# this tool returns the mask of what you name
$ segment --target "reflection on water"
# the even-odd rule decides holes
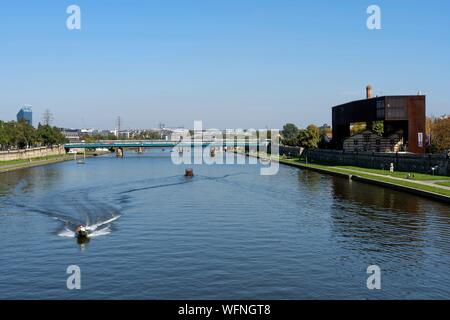
[[[392,246],[404,246],[410,248],[420,248],[419,242],[427,241],[427,232],[432,228],[439,233],[448,228],[450,210],[447,205],[427,201],[421,198],[400,192],[387,189],[379,188],[356,182],[339,179],[331,179],[334,201],[332,205],[332,211],[333,225],[340,234],[358,239],[369,239],[372,243],[374,238],[380,240],[374,243],[382,244],[386,243]],[[450,235],[446,234],[443,240],[448,243]],[[430,216],[430,209],[434,213]]]
[[[375,207],[384,208],[398,212],[418,213],[421,212],[420,203],[421,198],[383,188],[374,188],[368,185],[345,179],[333,179],[333,193],[336,198],[345,199],[355,202],[365,207]]]
[[[447,272],[450,261],[450,236],[449,232],[450,211],[447,205],[432,202],[400,192],[379,188],[345,179],[336,178],[331,179],[332,187],[333,201],[331,213],[333,235],[341,246],[358,253],[354,253],[382,266],[387,271],[396,270],[402,265],[406,273],[419,277],[429,273],[433,275],[433,281],[438,282],[443,273],[448,278]],[[442,289],[448,299],[448,292],[448,282]],[[416,278],[412,281],[422,281]]]
[[[83,167],[70,162],[0,174],[0,233],[4,236],[0,265],[0,298],[36,298],[215,299],[387,298],[449,298],[450,236],[450,211],[448,206],[399,192],[347,180],[282,166],[276,176],[260,176],[258,166],[240,165],[194,166],[194,178],[184,178],[184,166],[173,166],[168,155],[127,155],[124,159],[105,157],[87,160]],[[65,268],[71,264],[79,264],[82,269],[85,291],[81,295],[65,290]],[[369,264],[379,264],[383,272],[383,290],[375,292],[366,289],[366,269]],[[79,223],[88,226],[94,239],[82,244],[82,252],[74,242],[74,230]],[[29,282],[41,284],[30,288]]]
[[[45,188],[55,184],[58,182],[58,176],[62,173],[58,169],[52,166],[47,167],[37,167],[33,170],[25,169],[19,170],[12,172],[8,172],[1,174],[0,179],[0,195],[5,195],[12,192],[26,192],[35,188]]]

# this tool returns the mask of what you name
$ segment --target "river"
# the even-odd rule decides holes
[[[0,251],[0,299],[406,299],[450,299],[450,206],[400,192],[281,165],[277,175],[261,176],[258,165],[194,165],[194,178],[183,177],[186,166],[173,164],[168,153],[153,151],[141,156],[130,152],[122,159],[106,156],[88,159],[84,165],[68,162],[0,174],[0,232],[2,240]],[[95,236],[88,243],[78,244],[70,231],[79,223],[98,226]],[[381,290],[369,290],[366,285],[368,265],[378,265],[381,271]],[[66,268],[75,264],[81,269],[81,290],[68,290]]]

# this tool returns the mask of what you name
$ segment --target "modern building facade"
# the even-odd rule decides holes
[[[32,113],[32,109],[31,106],[25,106],[21,108],[17,115],[17,122],[24,121],[30,125],[33,125]]]
[[[382,136],[375,133],[369,130],[366,130],[362,132],[354,135],[344,140],[343,145],[343,149],[347,152],[383,152],[381,153],[400,152],[405,151],[402,136],[402,132],[395,133],[388,136]]]
[[[342,105],[336,106],[332,108],[332,120],[333,142],[338,149],[343,149],[344,140],[350,137],[350,125],[353,123],[365,122],[367,130],[372,130],[374,121],[382,121],[384,124],[384,137],[401,132],[404,147],[405,151],[420,154],[425,153],[425,140],[426,98],[424,95],[408,96],[392,96],[372,97],[372,89],[369,85],[366,89],[367,99],[350,102]]]

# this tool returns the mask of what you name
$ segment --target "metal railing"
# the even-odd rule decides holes
[[[64,144],[65,148],[101,148],[124,147],[154,147],[199,146],[206,146],[210,145],[213,146],[266,146],[269,144],[269,140],[248,139],[218,139],[210,140],[188,139],[178,141],[156,140],[101,140],[91,143],[82,142],[78,143],[72,143]]]

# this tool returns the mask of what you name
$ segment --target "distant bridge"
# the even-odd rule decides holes
[[[267,147],[269,143],[267,140],[245,139],[229,139],[227,140],[216,140],[212,141],[196,140],[190,140],[178,142],[173,141],[157,140],[103,140],[91,143],[68,143],[63,146],[67,149],[90,149],[105,148],[109,149],[124,148],[172,148],[177,147],[181,148],[206,147],[218,148],[223,147]]]

